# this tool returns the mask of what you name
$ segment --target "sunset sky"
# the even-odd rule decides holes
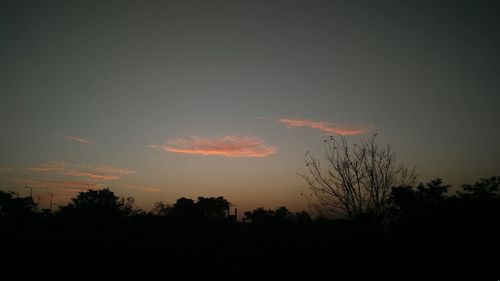
[[[140,207],[150,209],[159,199],[172,204],[178,197],[224,196],[243,211],[260,206],[274,208],[284,205],[293,210],[306,209],[306,203],[299,193],[308,187],[296,173],[305,172],[303,157],[306,150],[322,153],[322,140],[328,135],[343,135],[351,142],[367,139],[377,131],[379,144],[391,143],[400,160],[417,169],[420,182],[441,176],[445,182],[457,185],[500,174],[500,51],[500,8],[492,1],[145,1],[2,1],[0,5],[0,188],[28,195],[30,185],[46,207],[52,191],[57,204],[65,204],[77,191],[108,186],[120,196],[133,196]]]

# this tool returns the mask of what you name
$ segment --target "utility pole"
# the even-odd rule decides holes
[[[54,193],[50,193],[51,195],[49,209],[51,213],[53,203],[53,199]]]

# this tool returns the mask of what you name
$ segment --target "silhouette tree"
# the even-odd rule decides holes
[[[274,211],[270,210],[267,210],[261,207],[258,208],[252,211],[248,211],[244,213],[245,217],[244,218],[245,221],[250,221],[253,223],[267,223],[274,222]]]
[[[253,223],[261,224],[270,223],[298,222],[310,222],[311,218],[309,214],[304,211],[296,213],[291,213],[286,207],[282,206],[274,210],[267,210],[261,207],[258,208],[252,211],[248,211],[244,213],[245,217],[244,218],[245,221],[250,221]]]
[[[207,198],[203,197],[198,197],[197,203],[193,199],[183,198],[178,199],[174,205],[170,207],[161,202],[157,203],[155,211],[164,213],[168,216],[173,218],[187,220],[220,220],[227,219],[229,214],[229,209],[232,204],[223,197],[211,197]]]
[[[415,180],[415,171],[396,161],[396,156],[388,144],[384,149],[375,143],[376,134],[368,141],[363,141],[350,147],[344,137],[336,138],[332,136],[324,141],[324,145],[327,168],[323,169],[319,158],[307,151],[305,161],[309,173],[301,176],[306,180],[311,191],[312,199],[317,202],[316,206],[320,211],[332,215],[340,215],[349,218],[353,218],[370,214],[381,218],[388,208],[391,194],[391,188],[395,186],[408,186],[413,184]]]
[[[499,178],[493,177],[488,179],[482,179],[472,185],[462,185],[462,191],[458,191],[456,195],[447,195],[450,185],[444,185],[441,179],[433,180],[425,184],[420,183],[417,187],[407,186],[393,188],[391,199],[392,206],[391,219],[393,236],[405,239],[412,238],[414,242],[427,245],[437,246],[440,242],[431,237],[446,237],[453,239],[461,244],[471,246],[481,241],[486,244],[482,245],[489,247],[488,242],[500,234],[496,223],[500,215],[500,197],[498,193]]]
[[[311,218],[310,214],[304,211],[300,211],[295,213],[293,219],[296,222],[303,223],[307,223],[312,222],[312,218]]]
[[[231,203],[222,197],[216,197],[218,198],[211,197],[209,198],[199,197],[196,205],[197,209],[200,213],[201,216],[205,219],[226,219],[229,214],[229,210]]]
[[[120,198],[119,201],[120,208],[122,212],[122,215],[126,217],[131,217],[144,214],[143,210],[135,206],[135,199],[132,197],[128,197],[126,198]]]
[[[293,214],[285,207],[284,206],[277,208],[274,212],[274,217],[276,221],[284,221],[293,219]]]
[[[158,201],[160,202],[156,202],[151,212],[152,215],[164,217],[168,216],[173,207],[172,206],[168,204],[163,202],[164,201]]]
[[[481,179],[472,185],[466,184],[462,185],[462,191],[457,192],[458,197],[457,201],[461,204],[455,204],[456,212],[461,212],[463,220],[469,220],[470,224],[476,229],[483,229],[483,233],[500,234],[500,231],[496,230],[497,222],[500,215],[500,192],[499,188],[500,182],[500,177],[492,177],[488,179]]]
[[[197,214],[194,200],[187,198],[184,197],[177,199],[176,203],[174,203],[172,208],[170,212],[169,213],[170,217],[187,220],[191,220],[197,218]]]
[[[37,206],[32,197],[23,197],[21,198],[15,197],[13,192],[8,192],[0,191],[0,223],[6,223],[18,225],[29,223],[33,221],[36,217]]]
[[[391,197],[391,209],[392,207],[391,217],[392,223],[396,223],[405,228],[416,227],[421,227],[422,224],[428,223],[442,215],[444,210],[448,205],[449,197],[445,196],[450,186],[443,184],[442,180],[438,178],[425,184],[421,183],[416,187],[408,186],[401,186],[392,188]]]
[[[500,177],[492,177],[488,179],[482,179],[474,184],[470,185],[466,184],[462,185],[463,191],[459,191],[458,194],[461,197],[467,199],[474,199],[487,201],[499,199],[500,197],[500,188],[499,190],[500,182]]]
[[[58,214],[59,217],[68,221],[72,220],[101,222],[110,221],[114,221],[126,218],[137,214],[141,212],[141,210],[134,207],[134,199],[132,198],[121,199],[106,187],[105,189],[95,190],[90,190],[78,193],[76,197],[72,198],[70,203],[68,205],[61,208]]]

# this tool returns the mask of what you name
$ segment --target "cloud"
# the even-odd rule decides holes
[[[4,168],[0,167],[0,172],[13,172],[13,169],[9,168]]]
[[[179,138],[167,141],[165,145],[151,145],[148,147],[168,152],[202,155],[216,155],[228,157],[265,157],[275,153],[276,149],[265,145],[262,140],[252,136],[232,135],[228,135],[226,136],[211,138],[192,136],[188,138]]]
[[[344,124],[325,122],[315,121],[307,119],[296,119],[281,118],[277,122],[281,124],[285,124],[288,128],[299,127],[307,127],[319,130],[326,134],[345,135],[343,136],[353,135],[357,135],[366,133],[373,129],[373,126],[364,126],[366,127],[347,125],[349,124]]]
[[[144,186],[132,184],[122,184],[121,186],[125,188],[132,189],[149,192],[160,192],[161,190],[161,189],[154,187]]]
[[[44,173],[55,174],[74,177],[79,177],[88,178],[92,180],[116,180],[121,178],[121,176],[135,173],[134,171],[122,168],[111,166],[104,166],[84,165],[72,164],[64,162],[53,162],[51,163],[45,163],[30,167],[25,168],[28,169],[26,170],[40,173]]]
[[[100,185],[96,183],[81,181],[71,181],[57,180],[35,179],[14,179],[9,181],[25,184],[32,187],[39,188],[60,188],[67,189],[70,191],[82,191],[84,190],[98,188]]]
[[[73,136],[65,136],[64,138],[68,140],[69,140],[80,143],[85,144],[95,144],[94,141],[87,139],[79,137]]]

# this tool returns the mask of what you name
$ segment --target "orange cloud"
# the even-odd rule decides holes
[[[65,140],[66,139],[76,142],[86,144],[96,144],[93,141],[79,137],[71,136],[65,136]]]
[[[52,163],[48,163],[40,164],[36,166],[26,168],[27,170],[42,173],[49,173],[62,175],[76,177],[85,177],[94,180],[115,180],[120,179],[121,175],[126,175],[133,174],[134,171],[126,169],[110,166],[77,165],[63,162],[56,162]]]
[[[111,166],[101,166],[83,165],[78,165],[79,167],[104,173],[110,174],[127,175],[133,174],[136,172],[134,171],[122,168]]]
[[[133,189],[142,191],[151,192],[160,192],[161,190],[161,189],[153,187],[137,185],[133,184],[122,184],[121,186],[129,189]]]
[[[296,119],[281,118],[277,122],[281,124],[285,124],[288,128],[299,127],[307,127],[319,130],[326,134],[345,135],[356,135],[363,134],[369,132],[372,128],[372,126],[366,127],[354,127],[349,125],[343,124],[325,122],[315,121],[307,119]]]
[[[232,135],[210,138],[191,136],[188,138],[179,138],[167,141],[166,145],[150,145],[149,147],[169,152],[202,155],[218,155],[228,157],[265,157],[275,153],[275,148],[266,146],[263,141],[255,137],[250,136]]]
[[[99,184],[95,183],[80,181],[74,181],[52,180],[47,180],[25,179],[14,179],[9,181],[21,183],[32,187],[43,188],[59,188],[68,189],[68,191],[81,191],[89,189],[98,188]]]

